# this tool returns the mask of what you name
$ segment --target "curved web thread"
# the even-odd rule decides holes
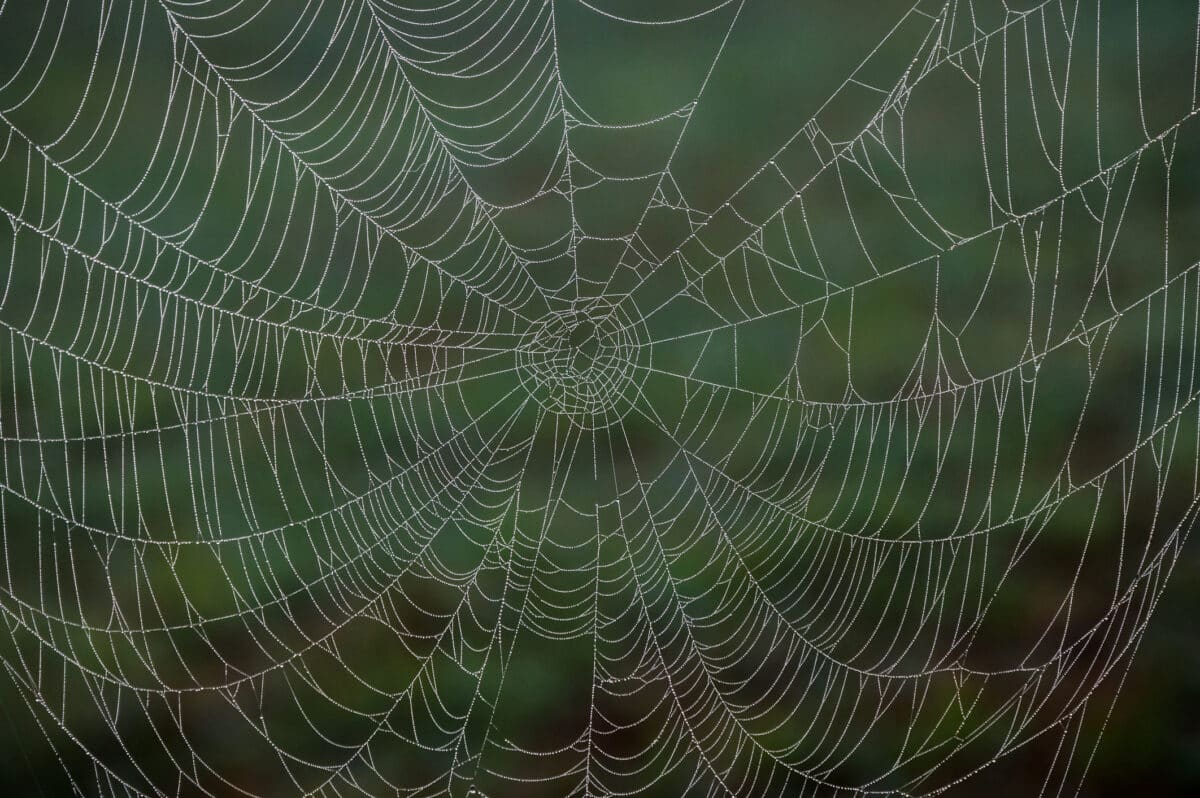
[[[788,41],[822,20],[749,3],[436,3],[210,3],[0,5],[0,207],[4,208],[0,427],[5,671],[46,740],[26,754],[52,764],[77,794],[552,795],[973,795],[997,772],[1048,794],[1071,794],[1085,775],[1130,662],[1195,517],[1200,489],[1196,378],[1200,245],[1186,221],[1195,201],[1197,7],[1134,4],[925,2],[886,8],[843,40],[840,71],[804,75],[771,68],[758,46],[764,21]],[[760,138],[739,129],[747,155],[722,149],[722,131],[755,101],[731,96],[754,84],[797,105]]]

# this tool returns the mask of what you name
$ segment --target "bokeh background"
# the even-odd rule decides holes
[[[214,332],[199,377],[157,357],[148,332],[180,318],[152,300],[141,329],[106,323],[140,301],[84,268],[91,251],[149,282],[220,304],[235,300],[153,258],[101,241],[115,223],[90,196],[54,183],[42,155],[170,241],[284,293],[336,310],[452,329],[492,326],[479,336],[502,350],[515,348],[520,323],[491,319],[471,292],[435,280],[418,303],[408,281],[435,271],[397,246],[367,269],[366,245],[345,245],[327,263],[310,263],[303,236],[281,232],[287,204],[267,209],[263,197],[315,197],[221,91],[229,77],[250,97],[277,96],[333,47],[360,47],[338,4],[269,3],[260,15],[236,4],[28,3],[0,2],[0,205],[12,224],[0,224],[0,319],[0,430],[4,437],[3,556],[0,794],[11,795],[117,794],[85,749],[170,792],[172,766],[155,737],[165,707],[148,723],[133,711],[111,725],[83,700],[66,736],[23,682],[41,666],[47,696],[67,691],[68,676],[14,619],[40,627],[27,607],[63,608],[40,577],[62,573],[72,527],[37,507],[55,505],[45,487],[75,483],[83,516],[151,535],[214,534],[212,527],[171,512],[164,496],[183,495],[194,478],[195,453],[167,435],[147,461],[115,444],[49,445],[27,439],[96,435],[104,418],[118,430],[166,425],[167,402],[144,393],[120,410],[117,387],[86,382],[87,369],[58,371],[53,351],[75,352],[119,371],[186,385],[240,387],[266,398],[319,394],[370,383],[362,351],[315,362],[282,347],[244,373]],[[941,221],[967,234],[997,210],[985,197],[989,189],[1019,212],[1047,200],[1045,163],[1058,161],[1062,183],[1075,187],[1136,152],[1148,153],[1145,165],[1114,170],[1112,180],[1128,188],[1117,232],[1100,232],[1114,304],[1144,296],[1200,259],[1200,123],[1195,122],[1199,10],[1196,2],[923,3],[787,2],[737,2],[684,25],[644,26],[615,22],[578,3],[554,0],[557,70],[602,126],[571,127],[572,144],[591,164],[567,164],[574,193],[568,206],[541,191],[562,144],[554,96],[513,103],[532,114],[493,149],[534,154],[487,166],[492,127],[471,128],[472,106],[509,79],[505,72],[455,88],[453,59],[414,71],[416,86],[460,108],[444,115],[471,191],[500,206],[533,195],[540,199],[495,215],[507,238],[535,255],[531,289],[515,301],[532,314],[540,293],[565,299],[640,286],[689,219],[708,222],[715,242],[738,233],[717,211],[823,108],[817,139],[854,127],[909,68],[916,77],[941,52],[897,23],[940,17],[944,42],[966,64],[917,84],[903,132],[906,173]],[[1112,604],[1112,563],[1136,561],[1129,539],[1178,557],[1132,663],[1101,682],[1080,729],[1078,772],[1102,729],[1080,796],[1200,795],[1200,549],[1186,538],[1195,520],[1196,442],[1194,286],[1182,308],[1139,317],[1114,338],[1092,392],[1071,362],[1051,361],[1039,375],[1038,413],[1051,439],[1087,420],[1067,455],[1050,445],[1042,462],[1018,452],[991,491],[1015,495],[1023,478],[1048,488],[1064,460],[1094,474],[1129,452],[1156,399],[1146,373],[1179,375],[1183,396],[1170,487],[1119,512],[1111,497],[1094,516],[1078,507],[1046,519],[1038,549],[1008,579],[973,655],[998,663],[1042,630],[1068,590],[1083,613]],[[808,395],[837,403],[851,380],[870,399],[938,382],[914,362],[912,342],[929,327],[932,274],[886,284],[876,312],[859,311],[850,378],[815,355],[796,368]],[[1079,217],[1080,238],[1061,246],[1060,308],[1047,312],[1011,274],[1022,269],[1015,244],[966,246],[944,274],[995,258],[1000,272],[971,331],[972,356],[1001,363],[1024,348],[1027,328],[1044,324],[1047,337],[1072,329],[1071,297],[1089,291],[1097,259],[1092,223]],[[323,418],[324,441],[296,449],[297,470],[321,473],[329,461],[349,493],[366,491],[391,466],[385,451],[409,452],[470,423],[520,385],[513,374],[475,384],[441,415],[416,409],[379,421],[378,451],[357,449],[355,414]],[[506,682],[507,721],[541,746],[573,737],[589,700],[592,638],[522,641]],[[849,176],[805,188],[804,213],[831,285],[862,265],[862,246],[846,223],[848,209],[882,263],[905,264],[925,251],[890,203]],[[190,696],[191,743],[245,789],[264,796],[300,793],[265,761],[256,736],[217,697]],[[777,384],[779,361],[812,351],[782,322],[737,343],[716,341],[705,367],[720,384],[735,363],[740,386]],[[1033,85],[1035,54],[1065,63],[1065,49],[1049,33],[1042,51],[1036,37],[1060,24],[1074,31],[1073,96],[1087,97],[1037,135],[1019,109],[1048,90]],[[1039,795],[1061,736],[1047,733],[997,763],[962,789],[973,797]],[[306,111],[255,106],[288,133],[290,145],[351,183],[357,150],[325,162],[313,120],[362,113],[315,89],[296,100]],[[548,493],[555,484],[557,427],[531,410],[516,412],[511,435],[533,452],[518,478],[526,494]],[[340,647],[360,675],[391,685],[412,667],[385,632],[348,630]],[[452,606],[458,593],[427,580],[405,584],[394,612],[417,632]],[[622,421],[631,442],[628,460],[674,472],[670,439],[634,411]],[[688,207],[653,224],[632,256],[620,237],[638,217],[669,153],[671,182],[662,199]],[[454,226],[465,199],[426,211],[424,228],[382,199],[378,217],[418,243]],[[294,488],[253,486],[254,457],[245,484],[261,527],[287,523],[300,500]],[[921,504],[930,489],[903,497],[884,535],[921,523],[951,527],[958,506]],[[728,413],[705,417],[734,474],[754,461],[737,443],[749,411],[736,404]],[[197,132],[206,143],[222,126],[248,159],[245,167],[218,165],[209,147],[151,156]],[[993,30],[986,79],[1008,87],[975,106],[963,77],[982,50],[963,43]],[[422,379],[438,368],[419,347],[375,367],[390,380]],[[656,313],[649,337],[693,329],[704,309],[680,302]],[[610,12],[654,20],[685,16],[694,3],[601,3]],[[222,656],[249,666],[261,656],[236,630],[212,629]],[[681,383],[652,377],[642,384],[649,407],[676,407]],[[260,76],[251,57],[281,41],[296,49],[284,69]],[[319,76],[333,84],[345,70],[360,70],[366,85],[386,88],[378,60],[366,56]],[[866,749],[840,764],[832,776],[857,784],[880,765]],[[102,608],[110,601],[105,577],[94,572],[67,592]],[[598,484],[568,469],[563,500],[587,506]],[[408,752],[390,765],[400,773],[436,775],[441,761]],[[229,491],[221,529],[234,536],[254,525]],[[218,672],[200,639],[175,639],[182,660]],[[578,209],[590,233],[560,253],[567,207]],[[333,737],[358,731],[332,710],[305,720]],[[313,733],[298,719],[272,732],[302,752]],[[182,108],[190,74],[202,88],[188,96],[216,107],[216,123]],[[779,270],[745,267],[750,292],[774,290]],[[491,256],[486,242],[447,263],[462,275]],[[847,80],[882,41],[897,50],[858,81]],[[155,586],[170,603],[170,587],[128,565],[112,579]],[[185,561],[175,564],[182,583],[201,585],[214,575]],[[593,529],[564,513],[563,540],[587,540]],[[594,173],[646,172],[652,178],[591,185]],[[788,200],[764,189],[747,197],[772,213]],[[206,55],[203,64],[169,22],[168,9]],[[1168,129],[1174,158],[1165,170],[1154,139]],[[503,291],[506,265],[480,279],[484,291]],[[897,724],[879,731],[883,751],[908,732]],[[511,795],[557,794],[552,786],[511,785]],[[657,362],[681,371],[691,354],[666,352]],[[704,86],[677,150],[685,103]],[[684,785],[667,779],[649,794],[679,795]],[[78,338],[78,330],[108,330],[103,345]],[[296,229],[333,225],[298,213]],[[621,126],[666,114],[665,122],[631,130]],[[474,557],[470,546],[454,544],[445,557]],[[244,179],[263,171],[280,179],[267,186]],[[59,649],[67,644],[46,619],[43,630]],[[387,21],[404,10],[383,2],[377,12]],[[187,617],[181,606],[163,606],[162,617]],[[242,312],[273,315],[250,298]],[[821,293],[798,278],[788,291]],[[762,249],[786,258],[778,238]],[[936,451],[917,451],[931,471]],[[214,585],[211,610],[226,606]],[[634,307],[657,307],[652,292]],[[985,186],[984,172],[1007,184]]]

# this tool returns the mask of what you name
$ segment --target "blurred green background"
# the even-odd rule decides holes
[[[1029,740],[949,792],[965,795],[1185,796],[1200,793],[1200,580],[1194,540],[1200,444],[1196,397],[1200,150],[1196,81],[1197,3],[730,3],[674,25],[708,6],[678,2],[582,4],[19,3],[0,7],[0,396],[3,643],[1,792],[6,795],[305,794],[367,740],[326,794],[570,794],[719,794],[692,748],[706,749],[756,794],[813,795],[767,779],[770,766],[719,744],[747,730],[784,759],[838,784],[919,794],[965,775],[1016,740]],[[579,426],[544,410],[515,356],[542,318],[603,295],[634,320],[638,367],[612,417]],[[913,673],[957,665],[995,678],[934,676],[920,698],[806,662],[772,607],[853,668]],[[571,771],[593,724],[613,760],[647,750],[660,781]],[[705,714],[706,684],[689,656],[684,628],[710,646],[722,698],[752,715],[739,732]],[[700,747],[671,712],[654,653],[677,660],[680,692],[696,701]],[[864,697],[863,709],[801,694],[807,680]],[[1072,650],[1031,688],[1011,671]],[[596,701],[597,662],[606,661],[613,692]],[[848,733],[804,738],[809,722]]]

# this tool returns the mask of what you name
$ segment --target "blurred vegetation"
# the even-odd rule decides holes
[[[191,750],[243,789],[268,796],[297,794],[250,721],[222,693],[186,692],[104,718],[84,696],[117,701],[49,656],[51,647],[140,683],[211,681],[282,658],[338,625],[336,655],[304,658],[314,682],[338,687],[336,702],[301,682],[261,685],[263,702],[300,690],[314,714],[273,714],[270,739],[300,757],[329,755],[314,729],[343,745],[363,737],[363,719],[337,705],[372,707],[369,685],[394,690],[413,680],[464,590],[418,572],[395,578],[386,607],[363,614],[348,584],[381,586],[413,548],[371,533],[412,523],[442,563],[461,573],[482,562],[479,591],[504,589],[504,547],[524,560],[520,529],[536,540],[549,496],[571,509],[647,489],[655,518],[626,503],[586,516],[564,508],[542,530],[559,547],[543,584],[588,591],[596,554],[617,573],[656,539],[673,552],[709,511],[732,539],[786,536],[787,520],[753,515],[710,468],[768,495],[811,478],[803,503],[807,519],[889,540],[961,533],[1000,507],[1030,521],[1030,531],[995,515],[994,544],[966,565],[950,550],[880,567],[875,584],[844,587],[866,616],[833,648],[893,656],[872,625],[926,646],[893,660],[898,669],[923,669],[939,634],[891,606],[889,588],[943,567],[965,585],[953,602],[995,591],[965,660],[978,669],[1014,668],[1102,619],[1124,589],[1136,597],[1115,635],[1129,637],[1157,601],[1128,675],[1118,655],[1107,679],[1072,661],[1043,721],[1097,685],[1077,725],[1077,760],[1055,765],[1061,734],[1044,733],[967,783],[965,796],[1037,796],[1049,769],[1068,781],[1091,762],[1082,797],[1200,794],[1200,641],[1192,611],[1200,602],[1200,555],[1192,540],[1197,482],[1195,263],[1200,262],[1200,133],[1195,113],[1196,3],[1127,3],[1078,10],[1071,96],[1081,98],[1045,127],[1029,114],[1052,90],[1031,82],[1039,35],[1057,23],[1059,3],[1014,24],[1000,3],[954,4],[943,39],[964,65],[931,72],[835,169],[817,169],[797,202],[786,179],[865,127],[906,68],[940,56],[904,3],[750,2],[704,80],[738,6],[665,29],[614,23],[573,2],[553,3],[561,76],[596,119],[614,127],[667,115],[645,128],[571,127],[568,144],[598,173],[652,176],[593,185],[578,163],[571,211],[593,238],[528,268],[534,284],[557,301],[630,290],[659,370],[646,375],[619,426],[592,434],[540,413],[515,367],[497,374],[527,330],[481,297],[506,279],[502,269],[470,283],[489,249],[465,247],[438,270],[405,247],[440,258],[432,231],[455,229],[464,198],[434,207],[395,242],[379,234],[377,259],[339,236],[333,202],[244,118],[225,122],[245,165],[218,164],[211,144],[220,123],[172,110],[182,62],[225,109],[224,79],[189,52],[157,3],[132,4],[138,66],[120,62],[135,46],[100,23],[100,4],[72,3],[50,62],[39,4],[0,4],[0,206],[14,223],[0,226],[0,411],[5,624],[3,657],[0,794],[23,795],[118,794],[83,749],[169,792],[190,752],[154,736],[185,713]],[[252,317],[334,328],[318,310],[276,306],[162,257],[150,239],[105,240],[115,220],[38,158],[77,149],[85,186],[198,257],[230,265],[251,283],[338,313],[466,332],[454,340],[500,351],[493,362],[438,351],[420,337],[381,352],[355,342],[264,341],[252,367],[216,318],[192,313],[182,296]],[[530,748],[564,746],[588,723],[594,650],[590,632],[562,642],[525,632],[515,647],[494,725]],[[830,780],[856,785],[887,770],[907,735],[944,735],[951,720],[931,710],[913,721],[900,705],[882,713],[867,745],[829,744]],[[561,128],[533,113],[529,152],[500,167],[461,166],[474,192],[500,207],[536,194],[561,144]],[[59,627],[33,610],[108,621],[111,605],[134,607],[147,587],[160,601],[144,622],[187,624],[245,609],[243,596],[285,597],[254,620],[212,621],[199,630],[118,640]],[[223,560],[199,547],[113,546],[45,509],[154,540],[245,535],[249,530],[304,526],[309,545],[239,544]],[[242,63],[291,29],[293,13],[278,3],[236,35],[204,39],[223,23],[185,16],[213,64]],[[505,239],[540,252],[571,227],[566,204],[539,198],[495,215]],[[928,428],[909,413],[867,409],[1009,369],[1011,394],[933,402]],[[356,400],[270,413],[237,399],[174,406],[158,389],[129,390],[118,372],[195,392],[286,401],[361,392]],[[796,599],[768,575],[827,566],[819,553],[766,546],[746,551],[743,562],[775,602]],[[372,766],[415,784],[448,771],[453,753],[380,746]],[[719,606],[718,541],[663,567],[675,577],[714,587],[690,608],[696,617]],[[672,255],[682,239],[710,252],[733,251],[747,236],[746,218],[764,226],[761,241],[696,281]],[[326,153],[298,130],[342,105],[305,95],[306,115],[260,110],[317,162]],[[435,688],[463,712],[477,689],[499,689],[486,666],[478,684],[445,666]],[[647,211],[641,250],[615,240],[639,223],[668,155],[673,179],[662,195],[690,207]],[[385,390],[445,369],[468,382],[411,402]],[[327,8],[296,45],[296,64],[320,62],[338,8]],[[86,263],[93,252],[172,294],[161,305]],[[161,428],[154,444],[20,441]],[[206,143],[181,160],[148,155],[161,130],[171,144],[198,128]],[[297,76],[287,70],[238,83],[248,97],[282,95]],[[371,553],[344,584],[318,580],[344,549]],[[1076,486],[1110,471],[1112,480],[1045,509],[1067,467]],[[763,393],[815,402],[810,416],[764,413]],[[83,92],[94,72],[132,89],[114,114],[106,92]],[[804,308],[703,335],[754,306]],[[802,714],[763,718],[773,743],[800,734]],[[206,458],[224,458],[237,473],[192,490]],[[993,29],[988,59],[972,85],[970,37]],[[558,795],[563,784],[500,785],[489,795]],[[350,501],[398,478],[404,503]],[[749,639],[745,648],[778,674],[788,654]],[[684,795],[691,771],[676,768],[650,794]],[[28,663],[38,662],[48,705],[29,707]],[[602,599],[613,617],[641,610],[629,589]],[[641,697],[609,710],[614,724],[655,710]],[[676,488],[698,484],[714,506],[672,504]],[[997,727],[965,748],[989,758],[1006,732]],[[537,774],[497,745],[490,768]],[[632,751],[655,743],[637,725],[612,745]],[[884,186],[907,185],[919,202],[888,194],[866,178],[869,162]],[[1105,346],[1057,345],[1094,325]],[[35,85],[21,70],[30,54],[52,65]],[[501,443],[516,448],[482,468],[470,458]],[[950,681],[934,681],[930,706],[954,704]],[[812,613],[812,622],[837,620],[831,591]],[[51,724],[65,693],[73,740]],[[417,735],[440,736],[433,712],[411,722]],[[807,447],[827,458],[817,476],[800,460]],[[56,353],[75,353],[110,370],[101,375]],[[437,75],[417,74],[421,90],[447,92]],[[701,93],[678,149],[683,105]],[[532,288],[517,307],[532,316],[543,302]],[[669,16],[685,2],[623,12]],[[739,663],[747,691],[766,678]],[[329,261],[311,258],[312,241],[328,242]],[[1166,428],[1153,447],[1140,445],[1155,424]],[[354,331],[365,339],[389,326],[381,321]],[[294,519],[324,513],[333,520],[305,526]],[[60,253],[36,228],[71,244]]]

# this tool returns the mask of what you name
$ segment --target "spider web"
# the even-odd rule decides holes
[[[74,793],[90,795],[980,795],[990,774],[1026,773],[1043,795],[1076,794],[1138,644],[1195,518],[1200,491],[1197,362],[1200,238],[1188,221],[1197,201],[1197,6],[1184,3],[883,2],[850,30],[824,30],[820,12],[742,0],[516,0],[66,3],[0,3],[0,445],[2,663]],[[812,74],[797,67],[809,51],[826,54]]]

